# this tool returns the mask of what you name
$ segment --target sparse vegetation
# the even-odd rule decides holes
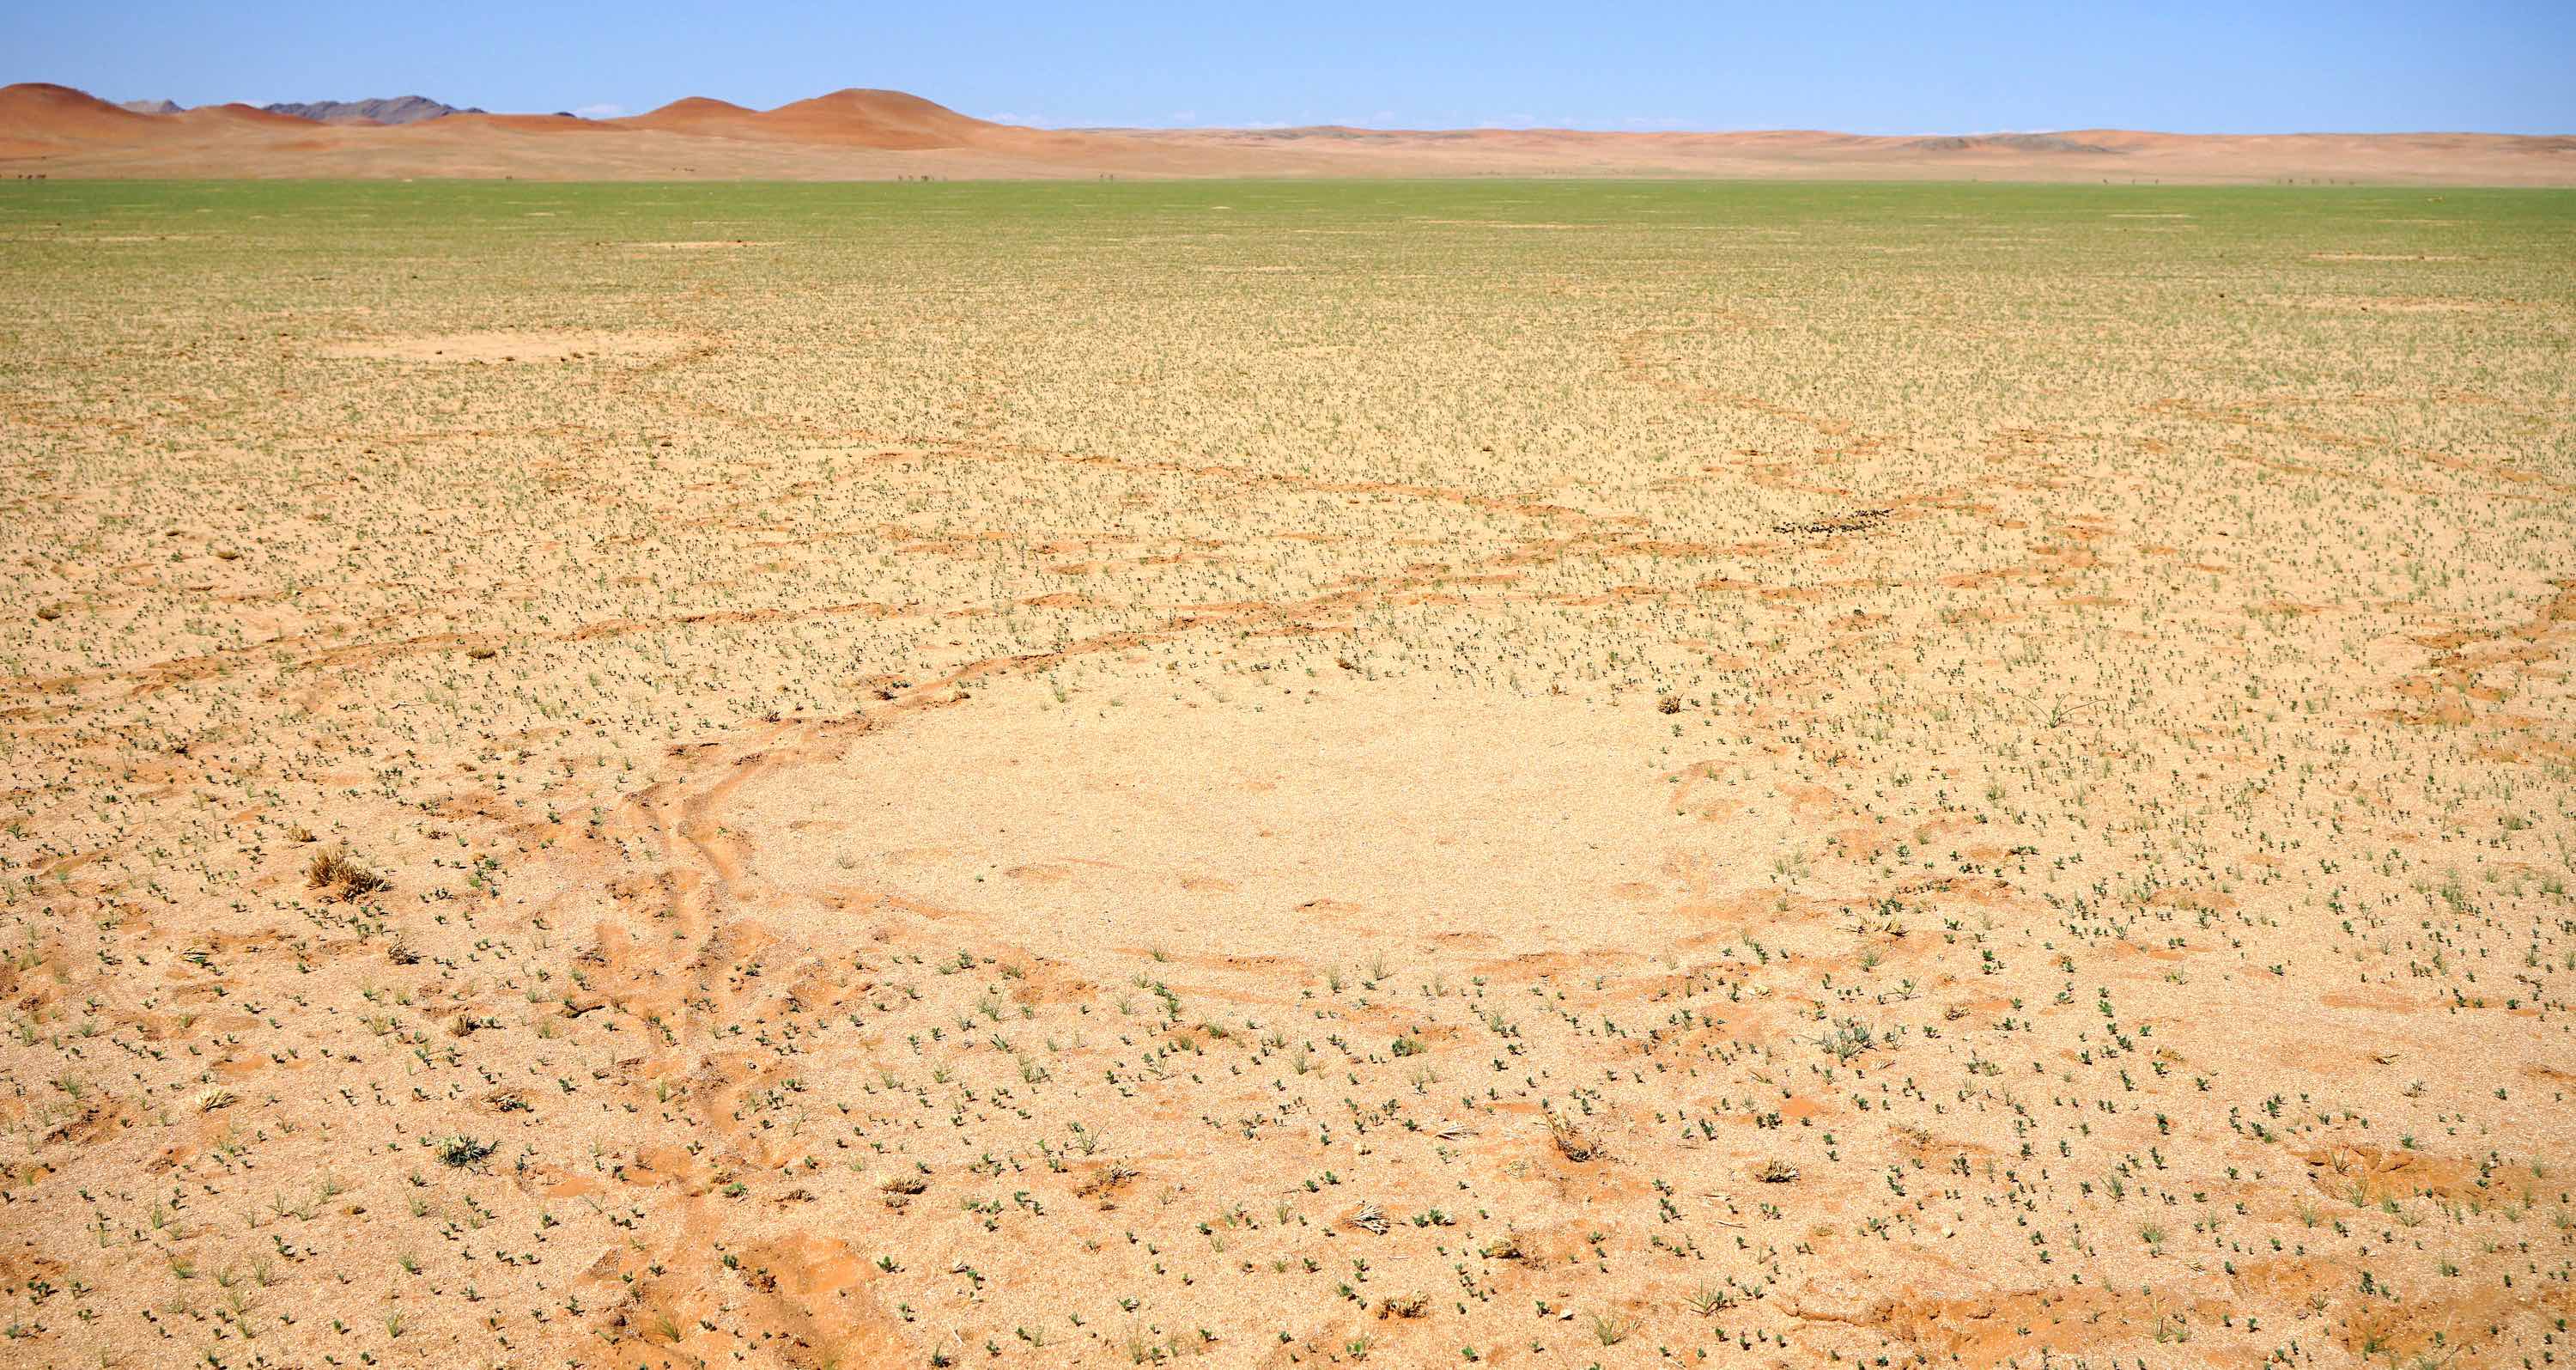
[[[2421,189],[1447,183],[1016,186],[84,185],[54,181],[0,194],[8,387],[0,895],[12,1355],[31,1364],[823,1364],[2159,1364],[2552,1364],[2576,1232],[2568,1009],[2576,986],[2576,624],[2565,196]]]

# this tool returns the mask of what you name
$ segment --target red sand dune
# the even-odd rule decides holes
[[[614,132],[611,125],[566,114],[513,114],[457,113],[407,126],[425,130],[433,128],[451,137],[472,130],[496,130],[537,133]]]
[[[0,88],[0,168],[67,149],[77,152],[83,145],[127,143],[145,138],[155,117],[128,111],[71,88],[47,83],[24,83]]]
[[[817,142],[845,142],[870,147],[916,149],[958,146],[1004,127],[968,117],[920,97],[894,91],[853,88],[783,106],[758,117],[760,125],[778,136]]]
[[[370,121],[350,121],[346,124],[322,122],[270,111],[246,104],[236,102],[194,107],[173,115],[144,117],[174,120],[183,124],[200,125],[243,125],[262,127],[308,135],[318,128],[353,126],[372,126]]]
[[[738,138],[762,138],[788,142],[909,150],[964,146],[983,133],[1001,130],[1005,127],[972,118],[903,92],[851,88],[761,112],[702,96],[682,99],[649,112],[612,122],[632,127]]]
[[[410,124],[320,123],[234,104],[171,115],[136,114],[64,86],[33,83],[0,88],[0,173],[79,176],[518,176],[532,179],[1010,177],[1125,175],[1598,175],[2212,182],[2300,179],[2423,184],[2576,185],[2576,138],[2462,134],[2209,136],[2098,129],[2035,134],[1893,137],[1801,130],[1689,133],[1618,133],[1563,129],[1380,130],[1333,126],[1254,130],[1030,129],[980,120],[904,92],[856,87],[762,111],[703,96],[682,99],[640,115],[598,122],[559,115],[462,114]]]
[[[733,130],[747,127],[757,116],[755,111],[727,102],[706,97],[685,97],[643,114],[607,122],[622,126],[682,132],[703,132]]]
[[[78,90],[48,83],[22,83],[0,88],[0,138],[36,140],[52,139],[75,140],[139,137],[154,123],[156,117],[128,111]]]

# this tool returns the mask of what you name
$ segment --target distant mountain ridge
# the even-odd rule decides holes
[[[268,112],[284,114],[324,123],[359,121],[390,125],[415,123],[456,114],[480,114],[486,111],[472,107],[458,107],[418,95],[343,101],[284,102],[272,103],[262,107]]]
[[[185,107],[167,99],[136,99],[121,102],[118,107],[134,113],[154,115],[183,113]]]
[[[698,96],[625,117],[482,113],[423,98],[175,108],[158,100],[121,107],[67,86],[36,82],[0,86],[0,176],[462,177],[567,180],[1018,178],[1165,176],[1676,176],[1722,178],[1998,180],[2576,186],[2576,137],[2463,133],[2188,135],[2110,128],[1938,135],[1859,135],[1820,130],[1620,132],[1541,128],[1375,129],[1335,126],[1239,129],[1044,129],[989,122],[897,90],[852,88],[763,110]]]

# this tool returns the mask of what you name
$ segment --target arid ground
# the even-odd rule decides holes
[[[0,1360],[14,1366],[1851,1365],[2544,1367],[2576,1352],[2576,196],[2556,191],[1506,182],[786,186],[48,182],[0,186],[0,998]]]

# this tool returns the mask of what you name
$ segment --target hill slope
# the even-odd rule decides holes
[[[459,113],[483,113],[478,109],[457,107],[416,94],[396,97],[342,101],[330,100],[298,103],[282,102],[263,106],[267,111],[319,122],[363,122],[389,125],[415,123]]]

